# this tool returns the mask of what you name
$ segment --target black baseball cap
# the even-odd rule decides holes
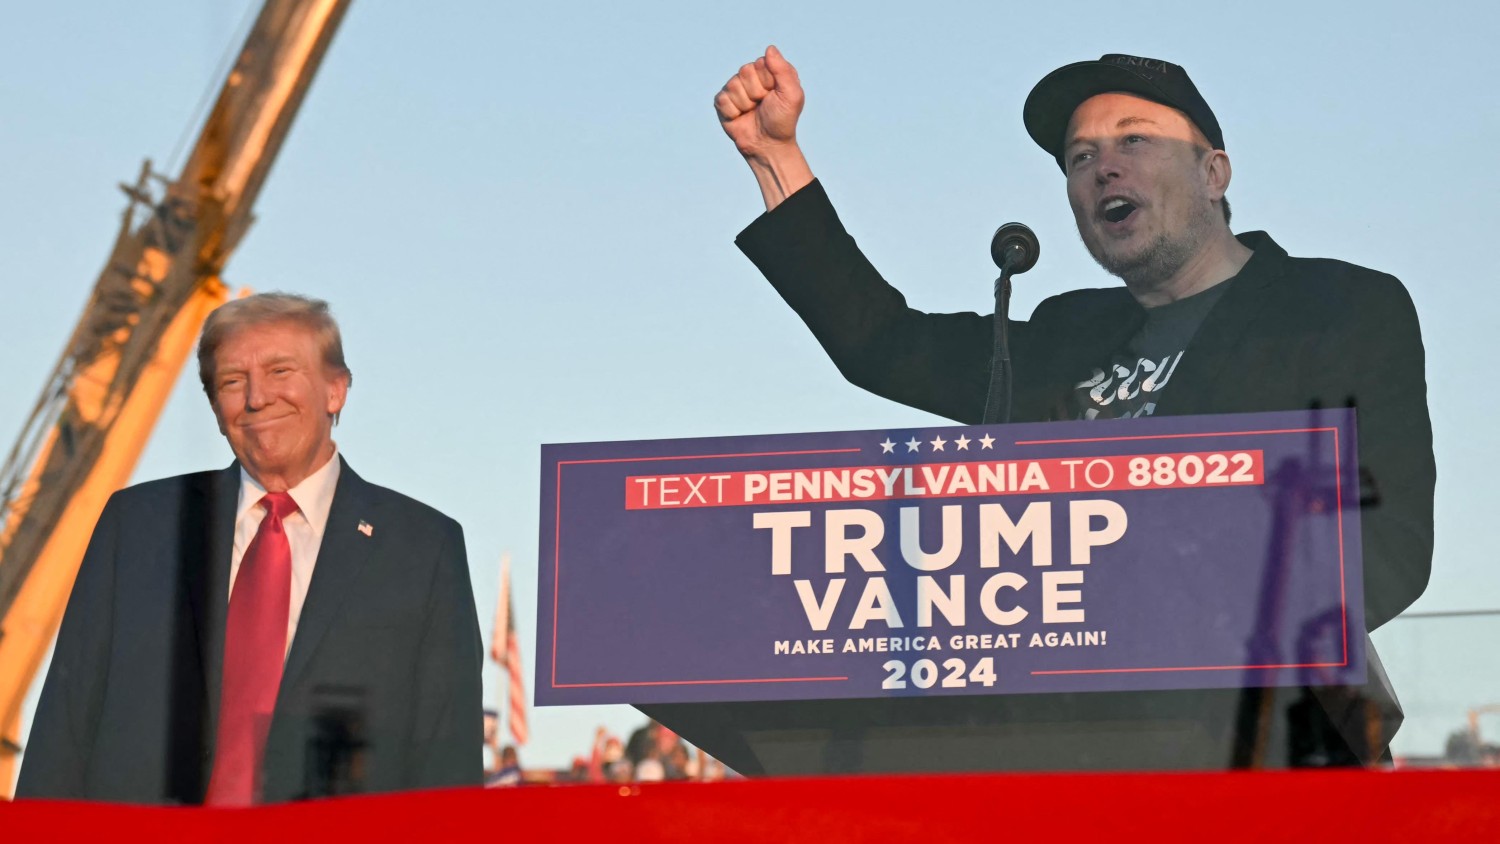
[[[1184,113],[1206,137],[1215,149],[1225,149],[1222,132],[1214,114],[1182,67],[1162,60],[1121,54],[1106,54],[1098,60],[1074,63],[1051,72],[1032,89],[1023,107],[1023,120],[1032,139],[1056,159],[1060,167],[1066,172],[1063,150],[1067,125],[1077,107],[1089,98],[1102,93],[1121,92],[1132,94],[1172,107]]]

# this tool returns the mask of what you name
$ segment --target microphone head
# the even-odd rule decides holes
[[[1024,224],[1012,222],[999,226],[992,239],[991,250],[992,258],[998,267],[1005,271],[1008,260],[1010,274],[1019,274],[1025,272],[1034,266],[1039,256],[1039,242],[1033,231]]]

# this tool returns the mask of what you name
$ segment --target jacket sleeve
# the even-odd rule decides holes
[[[1367,629],[1374,629],[1400,613],[1422,594],[1430,576],[1434,536],[1434,497],[1436,473],[1425,377],[1425,354],[1415,308],[1406,289],[1394,277],[1382,274],[1361,282],[1361,295],[1354,297],[1346,347],[1329,373],[1334,383],[1346,385],[1342,404],[1356,407],[1361,481],[1361,509]]]
[[[100,714],[110,653],[115,580],[115,564],[120,516],[116,498],[112,497],[99,518],[79,569],[58,634],[53,654],[24,753],[16,794],[18,798],[82,799],[87,797],[87,776]]]
[[[738,236],[736,243],[806,324],[847,381],[886,398],[967,424],[980,422],[991,368],[993,316],[973,313],[931,314],[909,308],[903,295],[884,280],[843,227],[820,182],[814,181],[756,220]],[[1012,345],[1025,345],[1027,329],[1025,322],[1012,321]]]
[[[424,788],[479,785],[482,779],[483,716],[481,683],[482,647],[462,528],[450,519],[436,562],[419,657],[418,675],[414,680],[417,696],[414,714],[414,756],[411,762],[409,787]]]

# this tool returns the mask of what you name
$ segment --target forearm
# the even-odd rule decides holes
[[[789,143],[777,146],[760,153],[746,155],[746,159],[759,185],[767,212],[773,210],[786,198],[812,182],[814,177],[809,165],[798,144],[794,140]]]
[[[820,187],[812,183],[792,201],[754,221],[736,241],[813,333],[836,366],[851,383],[892,400],[963,422],[977,422],[981,413],[987,380],[992,322],[976,314],[928,314],[909,308],[904,297],[883,279],[842,226]]]
[[[418,746],[418,760],[409,774],[409,785],[420,788],[479,784],[482,773],[480,752],[483,742],[483,722],[481,681],[482,651],[461,529],[455,523],[438,556],[436,577],[428,607],[427,630],[423,638],[416,686],[418,694],[413,734]]]
[[[102,513],[84,557],[69,600],[31,730],[17,787],[17,796],[60,799],[82,799],[87,797],[85,783],[99,718],[110,646],[111,616],[114,588],[114,562],[119,532],[113,498]]]

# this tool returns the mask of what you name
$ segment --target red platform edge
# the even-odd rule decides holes
[[[830,842],[947,841],[1067,841],[1102,834],[1111,840],[1276,841],[1288,840],[1421,841],[1500,841],[1500,770],[1338,771],[1190,774],[1047,774],[884,776],[764,779],[711,784],[681,783],[445,790],[317,801],[243,809],[164,808],[61,801],[0,802],[0,838],[7,841],[112,840],[199,841],[418,841],[472,839],[475,834],[511,841],[589,840]]]

